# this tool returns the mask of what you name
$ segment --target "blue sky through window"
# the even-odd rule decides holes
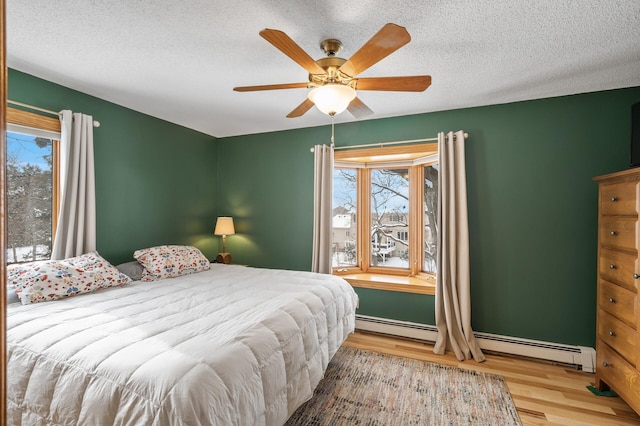
[[[44,170],[50,169],[44,157],[51,155],[51,145],[41,149],[35,142],[35,136],[12,132],[6,132],[7,152],[8,159],[17,158],[20,164],[26,164],[28,163],[37,165]]]

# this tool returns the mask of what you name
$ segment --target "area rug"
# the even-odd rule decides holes
[[[507,386],[502,376],[468,370],[346,347],[341,347],[330,363],[323,379],[318,386],[313,397],[293,414],[286,424],[290,426],[297,425],[385,425],[492,425],[522,425]]]

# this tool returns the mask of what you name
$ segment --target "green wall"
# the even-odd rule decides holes
[[[477,331],[588,346],[595,345],[597,187],[592,177],[629,168],[630,105],[640,99],[640,87],[611,91],[336,125],[337,146],[431,137],[438,132],[461,129],[469,133],[466,146],[471,255],[472,326]],[[211,235],[216,215],[233,215],[237,234],[229,237],[226,243],[236,262],[262,267],[309,270],[311,262],[313,191],[313,145],[328,143],[331,130],[328,126],[217,139],[113,104],[10,69],[8,98],[54,110],[65,108],[94,115],[103,125],[95,131],[96,175],[98,214],[98,250],[115,264],[129,259],[134,249],[157,244],[180,243],[197,245],[211,259],[219,250],[219,239]],[[361,300],[359,313],[427,324],[434,324],[434,297],[357,288]]]
[[[217,213],[217,188],[216,143],[214,137],[152,117],[50,82],[10,69],[8,77],[8,99],[56,111],[66,109],[91,115],[102,124],[94,130],[94,143],[97,215],[97,250],[113,264],[131,260],[133,251],[140,248],[161,244],[191,244],[199,247],[208,258],[213,259],[218,251],[218,239],[212,235]]]
[[[595,346],[597,185],[591,180],[595,176],[629,168],[630,105],[640,99],[640,87],[603,92],[336,125],[336,146],[431,137],[442,131],[461,129],[469,133],[466,149],[471,256],[472,326],[478,331],[585,346]],[[271,268],[309,269],[311,264],[313,167],[313,154],[308,150],[315,144],[329,143],[330,129],[329,125],[321,127],[219,139],[219,161],[220,181],[218,199],[220,211],[237,218],[237,234],[227,240],[236,262]],[[364,289],[356,289],[361,299],[359,313],[434,325],[434,297]]]

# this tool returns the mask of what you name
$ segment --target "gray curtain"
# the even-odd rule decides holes
[[[86,115],[65,110],[61,114],[60,169],[60,206],[55,236],[52,251],[51,259],[60,259],[77,256],[88,252],[96,250],[96,218],[93,138],[93,117]]]
[[[314,148],[314,210],[312,264],[311,271],[330,274],[332,269],[331,253],[332,235],[333,174],[334,160],[334,151],[332,147],[324,145],[316,145]]]
[[[447,349],[453,350],[459,361],[472,358],[481,363],[485,358],[471,328],[469,249],[468,220],[465,164],[464,133],[459,131],[455,133],[449,132],[446,136],[442,131],[438,136],[439,167],[440,179],[439,186],[438,215],[439,225],[438,243],[435,316],[438,334],[433,351],[437,354],[444,354]]]

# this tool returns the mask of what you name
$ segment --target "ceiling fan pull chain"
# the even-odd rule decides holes
[[[334,142],[334,120],[335,114],[330,114],[331,116],[331,148],[333,148],[335,147]]]

